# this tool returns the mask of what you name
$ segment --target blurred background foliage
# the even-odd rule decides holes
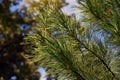
[[[30,45],[26,45],[20,44],[24,42],[23,38],[27,36],[27,34],[29,34],[33,33],[32,29],[34,28],[36,23],[35,16],[37,16],[38,13],[31,9],[32,7],[33,6],[29,3],[25,2],[25,0],[1,0],[0,5],[0,80],[12,80],[13,77],[17,79],[14,80],[24,80],[26,79],[31,80],[35,80],[40,77],[40,74],[37,72],[36,71],[37,68],[36,67],[34,64],[29,64],[27,61],[28,58],[30,58],[25,56],[31,53],[29,52],[28,54],[27,49],[28,49]]]

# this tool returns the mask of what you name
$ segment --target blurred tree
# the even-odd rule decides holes
[[[34,77],[36,76],[38,79],[40,76],[39,74],[39,77],[37,71],[36,73],[36,68],[34,64],[31,64],[27,63],[27,58],[30,58],[28,57],[24,56],[31,53],[27,53],[27,48],[31,45],[27,46],[26,46],[22,44],[20,44],[24,42],[23,38],[27,36],[35,25],[35,21],[33,13],[29,11],[26,5],[27,3],[22,4],[22,0],[1,0],[0,3],[0,80],[13,80],[11,79],[12,77],[17,78],[14,80],[26,80],[24,79],[33,80],[38,80]],[[22,6],[19,6],[20,5]]]
[[[41,2],[39,8],[40,13],[38,18],[37,19],[38,21],[36,29],[36,33],[27,37],[26,40],[27,40],[26,44],[33,44],[33,47],[29,48],[33,50],[30,51],[35,54],[34,58],[31,59],[32,62],[38,64],[42,67],[47,67],[48,69],[48,75],[56,75],[57,79],[58,80],[118,80],[120,79],[119,56],[119,40],[120,40],[119,36],[120,30],[119,26],[120,8],[120,4],[118,0],[78,0],[78,3],[81,5],[77,7],[80,8],[83,14],[83,19],[77,22],[73,14],[72,18],[68,16],[63,14],[60,8],[61,8],[62,4],[61,1],[57,0],[41,0]]]

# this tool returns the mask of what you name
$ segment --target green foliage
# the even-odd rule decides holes
[[[48,69],[48,74],[52,75],[54,74],[58,76],[57,79],[60,80],[66,80],[64,79],[73,80],[119,80],[119,50],[119,7],[120,9],[118,0],[114,1],[115,0],[78,0],[82,8],[81,9],[83,10],[83,14],[86,15],[82,21],[82,22],[80,22],[75,20],[75,18],[71,18],[68,16],[63,14],[58,5],[57,1],[51,5],[50,4],[51,0],[46,3],[44,7],[41,5],[39,8],[40,14],[38,18],[39,22],[38,21],[38,26],[36,29],[36,33],[32,35],[27,38],[27,43],[33,44],[34,47],[30,47],[32,48],[31,52],[35,54],[34,58],[32,59],[33,63],[37,63],[42,67],[47,67]],[[106,37],[103,35],[105,40],[103,41],[98,39],[98,37],[95,37],[95,32],[98,32],[102,30],[104,30],[106,35],[111,35],[110,37]],[[84,26],[80,24],[83,22],[85,22],[89,23],[89,26]],[[95,25],[99,26],[96,29]]]

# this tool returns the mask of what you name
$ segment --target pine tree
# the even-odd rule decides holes
[[[33,63],[36,63],[42,67],[44,67],[48,68],[48,71],[47,71],[49,75],[56,75],[58,80],[67,80],[65,79],[72,80],[118,80],[120,79],[119,74],[120,76],[119,68],[120,64],[119,63],[119,35],[120,31],[119,24],[120,24],[119,19],[120,15],[119,11],[120,7],[120,4],[118,0],[78,0],[79,6],[78,5],[78,9],[79,7],[83,14],[83,19],[79,21],[76,20],[74,16],[71,17],[66,15],[61,11],[61,7],[63,6],[62,2],[53,0],[43,0],[40,5],[39,8],[40,13],[37,19],[38,19],[39,22],[37,23],[36,32],[35,34],[31,35],[27,38],[26,37],[27,41],[26,44],[29,43],[34,45],[30,48],[33,54],[35,54],[34,58],[32,59]]]

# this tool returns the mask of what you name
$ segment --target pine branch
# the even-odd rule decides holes
[[[95,52],[90,49],[82,42],[78,39],[76,39],[80,44],[84,46],[85,50],[86,49],[90,52],[96,57],[100,60],[100,61],[107,69],[112,75],[114,80],[115,76],[114,72],[112,72],[112,71],[103,59],[98,56]]]

